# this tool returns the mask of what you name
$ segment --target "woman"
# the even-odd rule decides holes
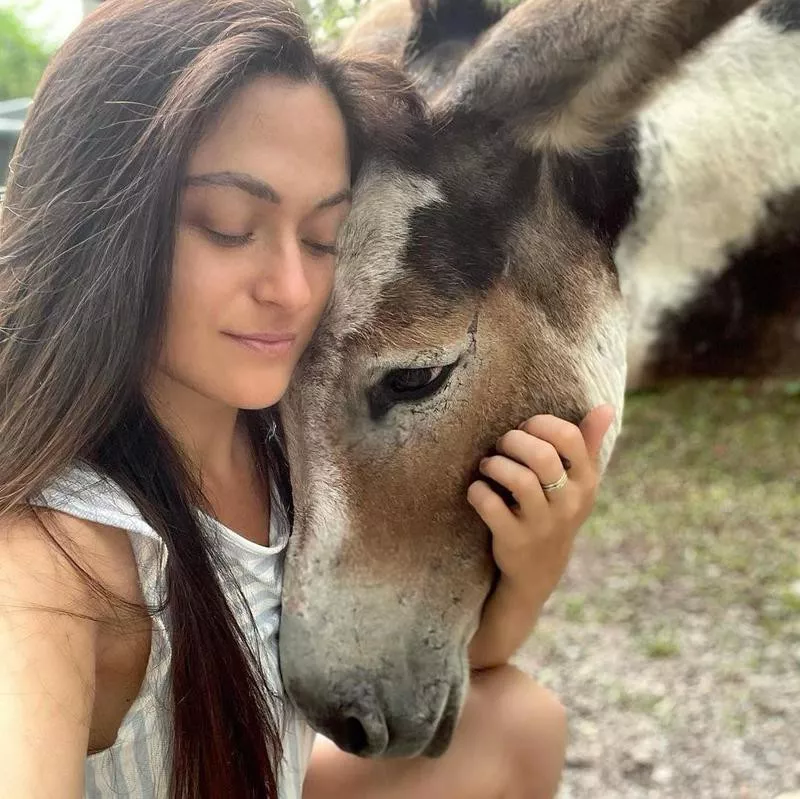
[[[380,70],[316,59],[297,14],[279,0],[111,0],[81,26],[56,56],[36,96],[13,168],[0,229],[2,276],[0,535],[0,795],[6,798],[101,796],[277,797],[328,797],[552,796],[564,756],[564,715],[553,697],[504,663],[524,639],[565,565],[572,537],[591,505],[596,475],[590,464],[610,419],[606,408],[588,416],[581,436],[563,421],[539,417],[513,438],[514,459],[498,456],[484,464],[485,474],[514,491],[531,468],[562,456],[581,466],[586,479],[567,481],[570,500],[528,522],[525,509],[544,500],[540,489],[517,492],[521,510],[511,513],[484,481],[471,486],[469,498],[491,528],[501,579],[471,648],[477,675],[451,749],[441,760],[368,763],[348,757],[322,741],[308,763],[311,734],[282,701],[275,656],[282,551],[285,545],[285,469],[269,440],[270,408],[278,402],[327,302],[332,283],[337,232],[347,213],[349,189],[364,138],[401,136],[403,116],[392,111],[414,102]]]

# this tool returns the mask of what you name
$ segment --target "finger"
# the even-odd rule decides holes
[[[502,535],[510,532],[518,521],[511,510],[507,506],[502,498],[485,482],[478,479],[469,486],[467,496],[469,502],[492,532],[493,536],[498,534]]]
[[[543,508],[546,502],[541,486],[541,478],[529,467],[502,455],[495,455],[482,460],[479,468],[482,474],[490,478],[508,490],[526,513],[531,511],[538,507]],[[560,475],[563,471],[553,450]]]
[[[537,415],[523,423],[520,428],[529,434],[547,442],[558,452],[563,464],[570,472],[570,476],[580,480],[589,470],[591,463],[585,442],[579,427],[561,418],[551,415]]]
[[[580,428],[588,454],[593,464],[597,464],[604,439],[615,418],[615,411],[612,405],[605,404],[594,408],[589,412],[580,424]]]
[[[536,437],[522,430],[514,430],[508,432],[498,440],[496,448],[499,453],[517,461],[525,466],[536,475],[539,483],[545,485],[553,483],[561,478],[565,470],[559,453],[553,445],[547,441]]]

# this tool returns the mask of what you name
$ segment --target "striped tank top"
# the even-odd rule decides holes
[[[85,799],[167,799],[170,773],[169,746],[171,738],[170,681],[171,641],[170,643],[168,609],[154,616],[149,661],[139,694],[120,725],[115,743],[106,750],[87,756],[85,767]],[[251,542],[203,513],[200,518],[230,564],[230,573],[237,582],[257,625],[254,629],[235,589],[223,581],[224,592],[248,641],[261,662],[263,672],[274,694],[282,698],[277,645],[284,554],[288,540],[288,525],[281,522],[282,513],[271,512],[270,543],[267,547]],[[165,595],[165,571],[166,549],[157,533],[147,524],[131,500],[117,485],[85,466],[76,466],[50,485],[34,503],[89,521],[122,529],[128,532],[136,562],[143,596],[148,607],[159,607]],[[315,735],[287,702],[280,708],[284,754],[279,773],[279,799],[301,799],[303,781]],[[273,490],[271,500],[273,509],[280,509],[278,494]]]

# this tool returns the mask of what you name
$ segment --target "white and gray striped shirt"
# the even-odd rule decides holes
[[[169,680],[171,653],[168,610],[154,616],[149,662],[140,692],[122,722],[115,743],[109,748],[87,757],[85,768],[85,799],[167,799],[169,778],[170,707]],[[288,526],[279,522],[280,514],[272,512],[268,548],[249,541],[206,515],[201,516],[229,561],[232,577],[237,581],[257,625],[255,630],[233,587],[222,582],[225,592],[238,621],[260,661],[272,691],[283,697],[279,673],[277,644],[284,554],[288,540]],[[44,490],[35,503],[89,521],[127,530],[134,553],[146,605],[159,608],[164,595],[166,550],[159,536],[145,521],[135,506],[118,486],[85,466],[76,466]],[[298,716],[290,705],[282,704],[282,738],[284,753],[279,776],[279,799],[299,799],[314,738],[313,732]],[[273,491],[272,503],[280,502]]]

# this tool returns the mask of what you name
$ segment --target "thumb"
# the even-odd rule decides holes
[[[584,418],[579,426],[592,462],[597,462],[600,453],[603,440],[615,417],[615,411],[612,405],[606,404],[593,408]]]

